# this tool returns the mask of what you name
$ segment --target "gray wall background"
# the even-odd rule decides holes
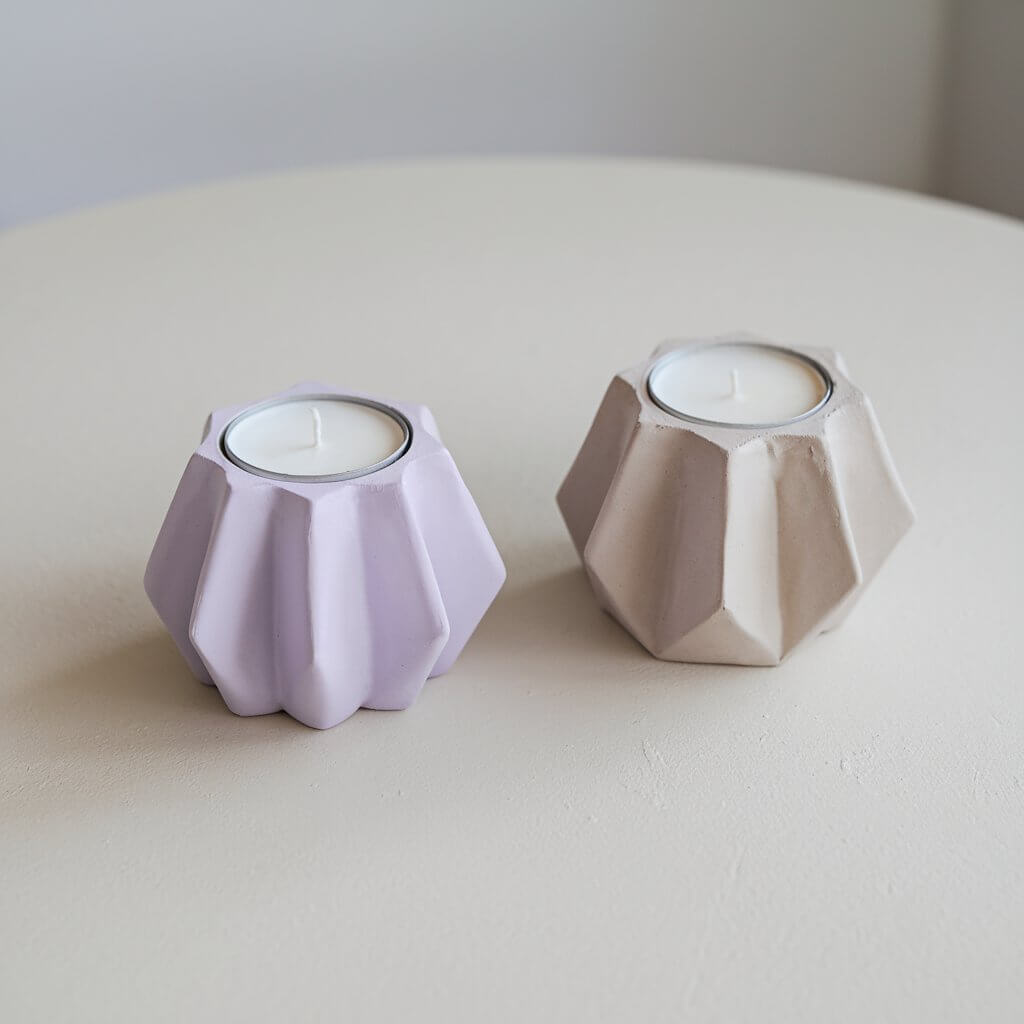
[[[384,3],[313,0],[105,0],[0,0],[0,225],[13,224],[87,204],[218,177],[342,160],[450,154],[604,154],[722,159],[822,172],[941,194],[1024,215],[1024,0],[588,0],[400,0]]]

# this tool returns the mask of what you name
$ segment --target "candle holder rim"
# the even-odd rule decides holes
[[[726,337],[682,345],[659,356],[648,369],[644,378],[644,390],[648,398],[661,410],[678,419],[703,426],[720,427],[743,430],[757,430],[788,426],[802,422],[819,413],[830,401],[835,391],[834,377],[821,362],[810,355],[790,347],[759,340],[739,337],[735,338]],[[759,423],[735,423],[702,418],[681,412],[659,399],[652,387],[652,378],[667,365],[697,351],[720,346],[765,349],[784,353],[798,359],[808,365],[820,375],[825,385],[825,393],[815,406],[796,417],[784,420]]]
[[[218,447],[223,456],[234,465],[246,472],[261,478],[293,483],[324,483],[345,482],[373,474],[395,463],[408,452],[412,444],[413,432],[412,424],[407,416],[396,408],[378,400],[339,392],[320,391],[307,393],[282,395],[263,400],[245,408],[231,418],[220,433]],[[243,420],[263,410],[301,401],[342,401],[372,408],[389,416],[399,424],[403,432],[402,442],[394,452],[385,459],[370,465],[338,474],[310,475],[277,473],[262,469],[247,462],[231,450],[228,443],[229,432]]]

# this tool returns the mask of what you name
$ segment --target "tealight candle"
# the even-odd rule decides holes
[[[665,411],[697,422],[749,427],[783,425],[810,416],[826,402],[831,391],[831,383],[820,365],[806,356],[788,349],[751,341],[733,341],[677,350],[660,359],[648,375],[648,388],[652,399]]]
[[[235,464],[257,475],[286,480],[341,481],[377,471],[399,458],[409,444],[409,425],[394,409],[366,400],[326,394],[295,396],[250,408],[234,419],[224,432],[223,445],[225,454]]]

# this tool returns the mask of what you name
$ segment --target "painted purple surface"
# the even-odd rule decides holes
[[[450,668],[505,580],[504,564],[427,408],[383,400],[406,416],[413,428],[410,448],[399,460],[374,473],[344,482],[304,483],[266,479],[247,472],[224,457],[219,441],[226,424],[249,404],[218,410],[208,420],[201,444],[188,463],[159,534],[145,573],[146,592],[197,678],[217,687],[230,709],[240,715],[261,715],[283,710],[308,726],[329,729],[361,708],[404,709],[413,702],[427,679]],[[283,394],[326,393],[372,398],[306,381]]]

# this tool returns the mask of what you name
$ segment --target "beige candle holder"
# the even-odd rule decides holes
[[[868,398],[848,380],[842,358],[829,349],[791,349],[814,362],[832,386],[826,401],[808,416],[779,426],[746,427],[691,421],[660,407],[648,393],[648,377],[655,363],[673,349],[714,342],[763,342],[745,333],[720,338],[667,341],[646,361],[615,376],[556,499],[599,603],[656,657],[674,661],[775,665],[804,639],[839,625],[915,519]]]

